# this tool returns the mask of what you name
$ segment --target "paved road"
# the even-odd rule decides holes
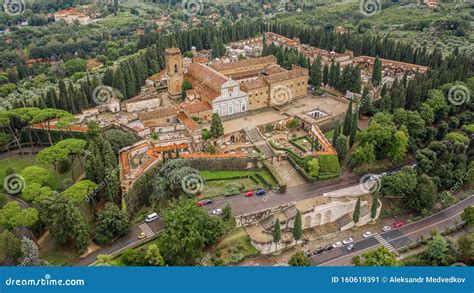
[[[310,257],[312,266],[344,266],[351,265],[351,259],[355,256],[367,251],[375,249],[383,245],[390,250],[397,250],[418,239],[423,235],[426,237],[435,227],[438,232],[449,226],[453,226],[457,222],[461,221],[460,215],[466,207],[474,206],[474,195],[471,195],[470,197],[440,212],[416,222],[407,225],[398,229],[394,229],[388,232],[382,233],[370,238],[355,242],[354,250],[348,252],[345,246],[322,254]],[[379,231],[370,231],[374,233]]]
[[[161,220],[157,220],[153,222],[146,224],[142,222],[133,226],[128,233],[124,235],[112,243],[99,249],[88,255],[84,258],[81,258],[72,263],[73,266],[87,266],[93,263],[96,259],[98,255],[103,254],[112,255],[110,254],[116,253],[125,249],[131,246],[136,245],[140,242],[146,242],[148,238],[152,237],[162,231],[164,227],[164,222]],[[142,232],[146,233],[147,237],[143,239],[138,239],[138,235]]]
[[[340,178],[304,184],[287,188],[285,192],[268,192],[268,196],[262,197],[255,196],[248,198],[240,195],[216,199],[213,203],[202,208],[210,213],[213,209],[222,208],[227,204],[231,205],[234,216],[267,209],[288,203],[320,196],[327,192],[338,190],[353,186],[358,184],[361,176],[359,175],[351,175]],[[133,245],[140,241],[137,236],[141,231],[140,226],[142,222],[133,226],[130,232],[115,241],[111,244],[101,248],[88,256],[73,263],[73,265],[84,266],[92,264],[96,260],[96,256],[100,254],[111,254]],[[157,220],[150,225],[155,234],[160,232],[164,227],[163,221]],[[399,167],[387,171],[393,171],[401,168]]]

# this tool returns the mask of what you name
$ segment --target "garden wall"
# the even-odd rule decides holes
[[[191,161],[192,167],[198,170],[217,170],[221,171],[244,170],[259,170],[258,159],[257,157],[241,156],[243,157],[187,157],[187,159]]]

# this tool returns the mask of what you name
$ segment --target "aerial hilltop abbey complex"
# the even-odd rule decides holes
[[[240,60],[235,62],[218,64],[209,66],[198,62],[192,63],[185,69],[180,50],[176,48],[168,48],[166,52],[166,77],[168,81],[168,95],[174,99],[181,98],[182,83],[186,80],[192,84],[192,88],[186,92],[187,102],[203,103],[199,107],[206,110],[212,109],[212,113],[217,113],[221,116],[225,116],[279,104],[284,97],[278,96],[284,94],[296,98],[306,95],[308,80],[308,71],[295,65],[290,71],[279,66],[275,57],[271,56]],[[205,121],[210,117],[206,113],[197,112],[198,116],[202,116]]]

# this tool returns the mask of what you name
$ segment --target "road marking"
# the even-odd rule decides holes
[[[426,229],[432,227],[456,217],[458,217],[464,211],[462,211],[448,218],[446,218],[441,221],[434,223],[431,225],[425,227],[392,239],[390,240],[392,241],[406,237],[410,235]],[[350,253],[345,255],[325,262],[317,265],[318,266],[322,266],[329,263],[345,258],[352,255],[359,254],[365,251],[370,250],[374,248],[380,246],[378,245],[374,245],[359,251],[352,253]],[[450,207],[431,216],[427,218],[420,220],[421,221],[428,219],[448,210],[453,208],[457,206],[463,202],[466,201],[472,197],[473,196],[471,196],[457,204]],[[412,225],[418,223],[416,222],[411,224],[409,225]],[[407,226],[404,227],[408,227],[408,224]]]
[[[144,223],[144,224],[139,225],[139,227],[142,231],[143,232],[144,232],[146,237],[148,238],[154,236],[155,234],[148,224]]]
[[[378,234],[373,237],[377,240],[377,241],[385,247],[391,252],[393,252],[397,253],[395,249],[388,241]]]

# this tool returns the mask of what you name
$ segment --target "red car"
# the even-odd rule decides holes
[[[244,196],[247,197],[251,197],[255,194],[254,193],[253,191],[249,191],[245,193]]]
[[[394,228],[399,228],[405,225],[404,221],[400,220],[397,221],[392,224],[393,229]]]

